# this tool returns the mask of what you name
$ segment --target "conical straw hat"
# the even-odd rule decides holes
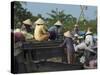
[[[78,24],[73,25],[76,27],[78,27]]]
[[[63,25],[59,20],[53,25],[57,25],[62,26]]]
[[[39,19],[35,21],[35,24],[45,24],[44,19],[43,21],[40,17]]]
[[[30,19],[26,19],[28,20],[23,21],[23,24],[32,25],[32,23]]]
[[[65,38],[66,37],[68,37],[72,38],[72,35],[70,31],[68,31],[64,33]]]

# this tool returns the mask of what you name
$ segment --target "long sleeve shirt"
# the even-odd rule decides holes
[[[63,46],[68,49],[66,50],[69,52],[75,52],[73,42],[72,38],[69,38],[67,36],[62,44],[62,46]]]

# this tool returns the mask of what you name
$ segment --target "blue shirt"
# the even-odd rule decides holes
[[[72,38],[66,37],[63,43],[62,42],[62,46],[66,47],[68,52],[72,52],[71,53],[75,52],[73,42]]]
[[[60,34],[62,30],[62,27],[57,28],[56,26],[52,26],[47,30],[50,31],[57,33],[55,34]]]

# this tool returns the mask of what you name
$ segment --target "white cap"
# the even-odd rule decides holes
[[[30,19],[26,19],[28,20],[23,21],[23,24],[32,25],[32,23]]]
[[[45,24],[44,19],[43,21],[40,17],[39,19],[35,21],[35,24]]]
[[[70,31],[68,31],[64,33],[65,38],[66,37],[68,37],[72,38],[72,35]]]
[[[76,37],[79,37],[79,35],[77,34],[73,35]]]
[[[57,25],[62,26],[63,25],[59,20],[53,25]]]

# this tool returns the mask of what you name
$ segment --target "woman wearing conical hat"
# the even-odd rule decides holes
[[[32,27],[32,21],[30,19],[26,19],[26,20],[22,22],[23,24],[21,28],[21,32],[25,37],[26,40],[31,39],[33,39],[32,30],[33,32]]]
[[[35,23],[36,27],[35,25],[34,36],[35,40],[41,41],[45,41],[48,40],[49,36],[49,34],[47,30],[47,28],[45,24],[44,19],[43,21],[40,17]]]
[[[60,35],[63,29],[63,24],[58,20],[55,24],[48,29],[49,33],[50,33],[50,37],[48,37],[52,40],[55,40],[58,36],[59,38],[59,33]]]
[[[74,43],[72,39],[72,35],[70,31],[68,31],[64,33],[65,38],[64,41],[60,46],[65,47],[65,50],[67,57],[68,64],[74,64],[75,62],[75,57],[74,53],[75,55],[74,44],[73,46]]]
[[[27,20],[23,21],[23,26],[22,24],[21,30],[23,30],[29,33],[33,32],[32,31],[32,21],[29,19],[25,19]]]

